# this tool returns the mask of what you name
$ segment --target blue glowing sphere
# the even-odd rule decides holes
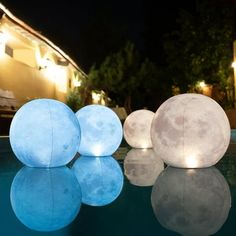
[[[110,108],[100,105],[87,105],[75,113],[77,117],[80,125],[81,131],[81,140],[80,145],[78,151],[81,155],[92,156],[108,156],[113,154],[118,148],[122,140],[123,134],[123,130],[122,125],[118,116]]]
[[[42,231],[54,231],[63,228],[72,222],[78,214],[80,209],[82,196],[79,184],[73,172],[68,167],[48,168],[37,168],[23,167],[17,174],[14,179],[11,186],[10,197],[12,207],[15,214],[22,224],[33,230]]]
[[[19,160],[26,165],[32,167],[56,167],[65,165],[71,161],[77,152],[80,140],[80,129],[78,121],[74,113],[68,106],[61,102],[51,99],[36,99],[25,104],[18,110],[13,119],[10,128],[10,141],[13,151]]]
[[[74,172],[80,185],[82,193],[82,202],[88,205],[95,206],[101,206],[109,204],[115,200],[120,194],[123,187],[123,174],[120,166],[118,162],[111,156],[98,157],[84,156],[80,156],[75,162],[72,167],[72,169]]]

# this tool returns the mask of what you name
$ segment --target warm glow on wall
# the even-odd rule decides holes
[[[73,79],[73,83],[74,87],[80,87],[82,82],[82,81],[77,79]]]
[[[58,90],[59,91],[63,93],[66,93],[67,91],[67,72],[65,68],[61,66],[54,66],[53,71],[54,69],[54,73],[53,76],[55,79],[55,80]]]
[[[44,65],[45,68],[40,70],[42,71],[43,75],[44,74],[46,78],[55,84],[59,92],[66,93],[67,91],[67,71],[65,67],[59,66],[55,64],[51,61],[45,64]]]
[[[233,68],[236,68],[236,61],[233,61],[231,65]]]
[[[5,51],[5,45],[7,41],[7,37],[6,34],[4,34],[1,30],[0,32],[0,56],[4,55]]]

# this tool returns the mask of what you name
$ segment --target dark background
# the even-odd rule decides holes
[[[2,4],[17,17],[41,33],[58,46],[74,60],[78,63],[81,68],[87,73],[90,67],[95,63],[99,65],[104,59],[108,55],[119,50],[128,40],[132,41],[143,56],[148,57],[155,62],[162,63],[164,55],[162,48],[162,35],[175,29],[175,20],[179,10],[183,8],[189,11],[194,11],[197,3],[193,1],[180,0],[171,2],[167,1],[156,1],[140,0],[136,1],[114,0],[107,1],[103,0],[95,1],[96,0],[76,1],[31,1],[3,0]]]

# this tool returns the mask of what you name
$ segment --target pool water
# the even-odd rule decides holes
[[[231,139],[232,141],[236,141],[236,129],[231,129]]]
[[[118,196],[107,205],[99,206],[86,205],[83,202],[78,210],[79,204],[77,197],[71,203],[66,197],[55,193],[60,190],[60,186],[66,183],[57,173],[50,172],[51,188],[48,197],[40,198],[41,192],[50,187],[47,183],[43,186],[37,171],[25,170],[24,165],[17,160],[12,151],[7,137],[0,139],[0,236],[32,236],[36,235],[75,236],[119,236],[186,235],[224,235],[231,236],[236,235],[236,145],[233,139],[226,153],[217,165],[211,168],[196,170],[189,170],[166,167],[157,178],[153,186],[147,186],[154,180],[147,173],[153,172],[152,165],[144,162],[132,166],[133,170],[128,171],[134,175],[126,175],[124,161],[129,148],[122,145],[113,156],[121,168],[123,173],[124,181],[122,189]],[[36,214],[44,214],[40,210],[41,205],[45,207],[44,201],[49,203],[53,201],[53,208],[49,219],[41,218]],[[76,187],[68,187],[64,193],[76,196]],[[38,183],[38,188],[32,187],[34,181]],[[68,166],[70,170],[75,162],[71,162]],[[35,191],[40,193],[30,198]],[[48,232],[43,231],[49,225]],[[150,178],[146,182],[143,178]],[[68,216],[72,219],[70,223]],[[143,175],[142,180],[139,175]],[[80,158],[77,156],[75,161]]]

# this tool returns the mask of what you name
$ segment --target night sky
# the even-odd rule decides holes
[[[47,37],[57,45],[73,59],[87,73],[90,67],[95,63],[99,65],[104,59],[108,55],[119,50],[128,40],[132,41],[143,56],[148,57],[156,63],[160,63],[163,60],[162,39],[163,34],[169,32],[174,29],[176,16],[181,8],[191,11],[193,11],[195,6],[195,1],[190,1],[182,0],[170,2],[168,1],[158,2],[160,1],[142,0],[133,1],[125,0],[108,0],[62,1],[31,1],[3,0],[2,3],[17,17]]]

